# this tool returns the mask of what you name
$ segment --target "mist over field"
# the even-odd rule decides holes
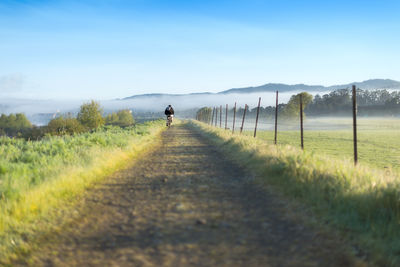
[[[261,105],[266,106],[275,105],[275,92],[264,92],[262,93],[240,94],[202,94],[182,95],[142,96],[130,99],[120,100],[113,100],[99,101],[101,105],[106,113],[123,109],[129,109],[138,112],[158,112],[162,113],[168,104],[172,105],[178,115],[182,112],[191,109],[195,109],[207,106],[218,106],[228,104],[231,109],[236,101],[238,107],[244,107],[245,103],[251,108],[257,106],[258,98],[261,97]],[[73,113],[77,113],[81,104],[90,100],[40,100],[18,99],[0,99],[0,113],[10,114],[11,113],[25,113],[32,122],[37,125],[42,125],[47,123],[50,119],[58,114]],[[287,103],[291,96],[299,92],[294,92],[279,93],[279,103]]]
[[[306,117],[304,120],[304,130],[306,131],[338,131],[337,130],[352,131],[353,123],[352,117],[350,115],[346,117],[322,116],[318,117]],[[400,118],[377,117],[367,118],[362,118],[358,118],[358,130],[387,130],[400,129]],[[299,132],[300,128],[299,120],[287,120],[278,117],[278,131],[295,131]],[[275,119],[271,117],[260,116],[257,126],[257,130],[261,130],[274,131]],[[254,131],[255,125],[254,115],[251,117],[246,116],[245,122],[243,126],[243,130]],[[236,116],[235,131],[240,131],[242,120],[242,116]],[[227,120],[227,127],[232,130],[233,121],[233,117],[231,113]],[[225,128],[225,118],[223,118],[222,127]],[[216,125],[219,126],[219,118]]]
[[[218,106],[227,104],[232,107],[236,101],[238,107],[246,104],[250,106],[251,108],[257,106],[258,98],[262,98],[261,106],[266,106],[275,105],[275,92],[264,92],[262,93],[240,94],[199,94],[185,95],[171,96],[167,95],[159,97],[140,97],[131,99],[103,102],[104,106],[112,108],[125,107],[132,107],[141,110],[156,110],[163,109],[166,105],[170,104],[177,110],[183,110],[208,106]],[[287,103],[291,96],[298,93],[296,90],[291,92],[281,93],[279,95],[279,103]]]
[[[123,100],[111,100],[99,101],[105,109],[123,109],[127,108],[146,111],[156,111],[165,108],[166,105],[171,104],[177,109],[189,109],[207,106],[212,106],[228,104],[233,105],[235,101],[240,105],[248,104],[251,107],[257,106],[258,97],[262,97],[262,106],[275,105],[275,92],[267,93],[237,94],[204,94],[182,95],[142,96],[136,98]],[[65,112],[78,108],[81,103],[89,101],[89,99],[85,100],[73,100],[69,101],[57,100],[40,100],[18,99],[2,99],[0,102],[0,112],[5,113],[25,112],[26,114],[41,113],[50,113],[58,111]],[[298,92],[279,93],[279,103],[286,103],[293,94],[297,94]]]

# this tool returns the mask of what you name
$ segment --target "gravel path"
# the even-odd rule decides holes
[[[175,125],[162,134],[162,145],[129,168],[117,173],[87,193],[79,210],[79,217],[64,227],[62,233],[56,233],[47,238],[42,247],[17,265],[46,266],[256,266],[354,266],[356,261],[344,251],[339,243],[283,215],[287,211],[284,202],[259,189],[246,178],[246,173],[226,159],[201,136],[185,125]]]

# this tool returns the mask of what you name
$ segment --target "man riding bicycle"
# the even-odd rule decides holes
[[[171,105],[168,105],[166,109],[165,110],[165,114],[167,117],[167,119],[166,126],[170,126],[172,122],[174,114],[174,110]]]

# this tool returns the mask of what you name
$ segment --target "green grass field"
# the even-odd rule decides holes
[[[371,119],[360,118],[358,121],[358,157],[360,163],[381,169],[392,169],[396,172],[400,172],[400,119],[375,118]],[[322,118],[318,119],[308,119],[305,124],[304,139],[305,150],[320,155],[326,155],[336,159],[353,160],[353,141],[352,122],[351,118]],[[300,147],[300,132],[293,130],[278,131],[278,144],[289,145],[296,147]],[[273,131],[261,130],[257,132],[257,138],[263,139],[272,144],[274,139],[274,135]],[[330,129],[328,130],[313,130],[319,125]],[[253,135],[253,131],[245,131],[244,135]],[[312,129],[308,131],[307,127]]]
[[[57,220],[63,216],[85,190],[108,175],[125,166],[135,157],[154,143],[159,132],[165,128],[164,121],[158,120],[123,129],[118,127],[106,127],[91,133],[86,133],[73,136],[47,137],[39,141],[30,141],[5,137],[0,137],[0,265],[8,258],[31,249],[33,244],[28,240],[36,240],[37,235],[43,234],[57,227]]]

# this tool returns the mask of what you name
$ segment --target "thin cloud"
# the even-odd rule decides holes
[[[17,73],[13,73],[15,74],[11,74],[0,76],[0,93],[12,93],[22,91],[23,88],[26,83],[26,78],[23,74]]]

